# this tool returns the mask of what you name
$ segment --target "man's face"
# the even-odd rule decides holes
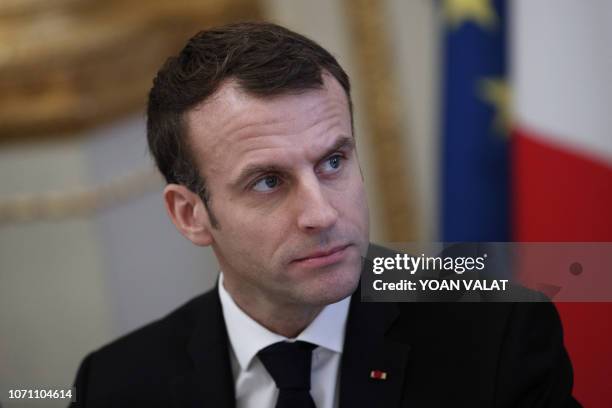
[[[297,305],[320,306],[338,301],[352,293],[357,286],[361,268],[361,256],[365,255],[369,239],[368,211],[363,182],[356,153],[347,98],[339,83],[329,75],[324,75],[325,83],[323,89],[266,98],[252,97],[239,90],[234,83],[228,82],[209,100],[189,112],[187,120],[191,145],[211,197],[210,208],[218,222],[217,228],[211,228],[212,246],[224,274],[226,287],[247,302],[265,301],[279,306]]]

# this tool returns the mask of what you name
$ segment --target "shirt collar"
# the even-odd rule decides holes
[[[248,316],[234,301],[223,285],[223,273],[221,272],[219,277],[218,290],[225,322],[230,342],[235,355],[242,370],[246,370],[257,353],[262,349],[272,344],[282,341],[290,341],[303,340],[340,354],[343,349],[346,324],[350,301],[350,296],[336,303],[325,306],[313,321],[294,339],[290,339],[270,331]]]

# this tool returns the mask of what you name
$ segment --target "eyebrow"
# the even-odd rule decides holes
[[[353,137],[342,136],[338,138],[338,139],[334,145],[330,148],[322,155],[320,159],[322,159],[326,157],[339,150],[345,149],[346,150],[352,150],[355,146],[355,141]]]
[[[241,184],[245,180],[256,174],[275,173],[283,172],[286,168],[284,166],[252,163],[253,164],[247,164],[240,172],[236,179],[230,184],[237,186]],[[323,153],[317,161],[321,160],[334,153],[340,150],[352,150],[355,146],[355,142],[353,137],[341,136],[335,143]]]

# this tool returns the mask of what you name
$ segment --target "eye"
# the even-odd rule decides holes
[[[273,190],[278,187],[282,183],[279,177],[275,175],[269,175],[261,178],[254,183],[252,189],[258,192],[268,192]]]
[[[334,154],[326,159],[322,162],[320,171],[323,173],[334,173],[338,171],[341,167],[344,159],[340,154]]]

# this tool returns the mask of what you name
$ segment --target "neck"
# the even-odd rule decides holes
[[[288,338],[295,338],[313,321],[323,308],[323,306],[308,306],[291,303],[278,304],[270,301],[262,294],[259,296],[248,296],[234,285],[224,275],[223,286],[241,310],[254,320],[267,329],[273,332]]]

